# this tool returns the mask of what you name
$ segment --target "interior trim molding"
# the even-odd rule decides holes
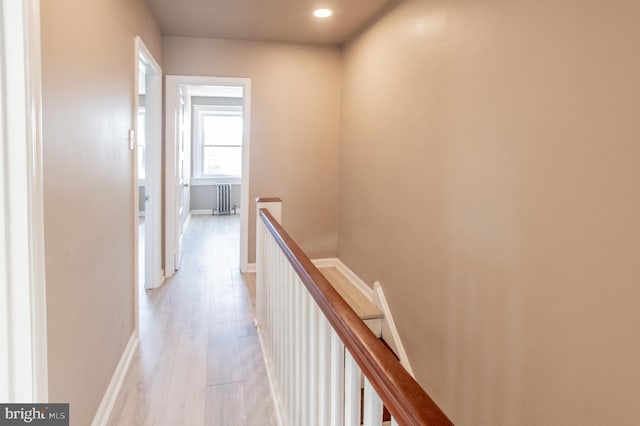
[[[94,418],[91,424],[93,426],[106,426],[112,413],[112,411],[118,396],[139,342],[138,334],[134,330],[126,346],[109,384]]]
[[[380,283],[375,281],[373,293],[374,299],[373,301],[384,313],[382,329],[382,337],[392,348],[396,352],[401,364],[415,380],[415,377],[406,352],[395,323],[389,306],[382,287]]]
[[[373,302],[373,290],[354,272],[338,258],[323,258],[321,259],[315,259],[311,261],[317,268],[326,267],[335,267],[357,288],[367,297],[369,301]]]
[[[218,216],[220,215],[217,215],[213,214],[213,208],[208,208],[210,209],[194,209],[190,210],[190,214],[193,215],[201,215]],[[241,209],[237,208],[236,210],[236,214],[230,216],[239,216],[241,211]],[[224,216],[226,215],[222,215],[220,216]],[[186,226],[185,229],[186,231]]]
[[[312,259],[312,263],[318,268],[331,267],[336,267],[337,269],[337,263],[338,259],[336,258],[322,258],[318,259]]]
[[[277,424],[280,426],[287,424],[283,422],[283,414],[286,413],[275,388],[274,376],[274,372],[271,367],[271,358],[265,348],[264,336],[262,331],[256,320],[254,320],[254,325],[256,329],[259,340],[260,346],[269,384],[270,392],[274,405],[274,409],[276,416]]]
[[[44,230],[44,206],[42,124],[42,96],[40,28],[40,0],[0,0],[0,152],[0,225],[6,232],[0,232],[0,294],[0,310],[3,314],[0,323],[0,396],[3,402],[48,402],[48,358],[47,311]]]
[[[180,86],[203,86],[207,85],[230,86],[243,86],[243,110],[244,118],[242,154],[241,205],[249,205],[249,190],[251,126],[251,78],[239,78],[204,76],[172,75],[165,75],[165,164],[166,170],[176,170],[177,152],[177,141],[175,135],[176,126],[174,114],[176,110],[175,103]],[[175,173],[165,173],[165,225],[166,229],[165,246],[165,270],[169,277],[174,274],[178,246],[178,239],[176,235],[176,211],[177,201],[176,186],[178,179]],[[240,226],[240,272],[247,272],[249,235],[249,222],[248,211],[241,211]]]

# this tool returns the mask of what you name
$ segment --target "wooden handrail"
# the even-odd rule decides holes
[[[393,355],[371,331],[337,292],[284,229],[266,209],[260,209],[260,216],[268,229],[307,289],[360,368],[374,388],[395,420],[401,425],[451,425],[451,422],[435,403],[403,367]]]
[[[278,197],[259,197],[255,199],[256,203],[261,203],[278,202],[282,202],[282,199]]]

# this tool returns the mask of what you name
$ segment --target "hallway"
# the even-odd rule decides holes
[[[159,289],[140,292],[140,343],[113,411],[110,425],[268,425],[276,423],[268,381],[257,335],[253,324],[254,312],[251,290],[238,268],[239,217],[193,216],[185,236],[185,245],[181,269]]]

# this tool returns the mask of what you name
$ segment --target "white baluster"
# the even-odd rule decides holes
[[[330,332],[330,325],[323,313],[319,312],[319,325],[318,336],[319,340],[318,351],[318,424],[322,426],[330,424],[330,353],[331,349]]]
[[[308,298],[309,312],[309,388],[310,392],[309,397],[310,407],[309,418],[310,416],[309,426],[313,426],[317,425],[318,419],[318,341],[318,324],[320,311],[318,306],[310,293]]]
[[[345,359],[345,348],[343,343],[335,331],[331,327],[330,331],[331,347],[331,369],[330,392],[331,397],[330,406],[330,426],[342,426],[344,423],[344,381],[345,367],[344,363]]]
[[[391,426],[399,426],[398,422],[393,418],[391,420]]]
[[[361,395],[361,372],[359,367],[349,352],[345,351],[345,395],[344,399],[345,403],[344,410],[344,426],[360,426]]]
[[[287,342],[287,284],[288,270],[287,266],[284,262],[282,266],[281,277],[282,282],[281,287],[280,318],[281,338],[280,349],[282,352],[280,368],[280,387],[281,391],[280,395],[280,399],[285,402],[282,404],[286,406],[287,378],[287,373],[286,368],[288,359]]]
[[[302,324],[302,350],[300,354],[302,361],[301,369],[302,383],[301,403],[302,409],[302,421],[301,425],[309,425],[309,419],[310,392],[309,367],[309,318],[308,299],[309,295],[304,284],[300,283],[301,290]]]
[[[269,318],[268,323],[269,327],[268,335],[269,335],[271,367],[274,372],[275,358],[275,343],[274,304],[274,297],[276,278],[276,253],[273,241],[270,241],[269,262],[270,274],[269,285],[267,289],[268,299]]]
[[[280,311],[281,298],[281,294],[282,279],[281,274],[282,262],[280,249],[275,252],[275,262],[274,266],[275,274],[273,300],[274,335],[274,378],[276,381],[276,388],[280,394],[282,390],[282,381],[280,375],[280,369],[282,354],[280,346],[282,333],[280,321],[281,309]]]
[[[288,355],[287,366],[287,389],[286,393],[287,403],[287,409],[289,424],[292,424],[296,396],[295,393],[295,360],[296,356],[295,347],[295,325],[296,321],[295,314],[295,301],[294,297],[295,293],[295,271],[290,267],[288,268],[287,289],[287,304],[286,308],[288,313],[286,325],[288,333],[287,346]]]
[[[260,220],[258,220],[256,228],[256,286],[256,321],[259,322],[260,318],[259,313],[260,315],[261,308],[259,307],[260,297],[259,299],[258,283],[260,282],[262,274],[261,272],[262,268],[262,256],[261,254],[262,250],[262,246],[261,242],[262,238],[262,225]]]
[[[280,361],[279,370],[281,395],[284,395],[285,383],[285,360],[286,354],[285,343],[286,335],[285,312],[285,301],[286,279],[288,262],[282,252],[279,252],[281,258],[280,263],[280,287],[278,302],[278,308],[279,322],[278,326],[279,330],[279,341]]]
[[[264,284],[264,276],[263,272],[264,268],[264,256],[263,254],[264,250],[265,226],[258,213],[258,216],[256,230],[256,321],[257,325],[261,327],[263,322],[263,292],[262,288]]]
[[[365,376],[364,383],[364,426],[382,426],[383,407],[382,402],[370,383]]]
[[[266,265],[268,269],[268,278],[265,283],[266,312],[266,333],[269,351],[269,358],[273,360],[273,329],[272,316],[273,310],[272,303],[273,279],[274,281],[273,272],[273,243],[272,238],[269,238],[269,243],[267,247],[267,261]]]
[[[268,238],[265,242],[264,249],[264,277],[262,289],[263,295],[264,316],[263,320],[264,324],[263,325],[265,334],[266,344],[270,344],[270,332],[271,328],[269,323],[270,319],[270,298],[269,296],[271,284],[271,267],[272,269],[271,260],[271,237],[270,234]]]
[[[262,279],[260,287],[262,311],[261,326],[264,334],[265,342],[265,351],[268,343],[268,317],[269,313],[268,302],[268,280],[270,279],[269,248],[270,241],[265,238],[263,242],[262,265]]]
[[[281,286],[279,310],[280,312],[280,324],[279,326],[281,331],[280,348],[282,354],[280,364],[280,374],[281,380],[280,385],[282,390],[281,399],[284,400],[286,389],[287,391],[287,381],[286,383],[287,375],[286,373],[288,356],[287,347],[288,328],[287,317],[287,307],[286,303],[287,293],[288,262],[284,256],[282,256],[283,260],[281,274]]]
[[[277,374],[278,358],[278,333],[279,335],[277,315],[278,317],[278,300],[277,300],[279,281],[279,248],[273,243],[273,279],[271,295],[272,323],[272,352],[274,363],[274,376],[277,381],[278,377]]]
[[[270,330],[271,340],[271,352],[274,372],[276,372],[277,366],[277,322],[276,318],[277,314],[277,301],[276,297],[278,278],[277,274],[278,272],[278,248],[272,240],[272,279],[270,289],[270,307],[271,313],[270,318],[271,332]],[[277,380],[277,374],[274,374],[275,379]]]
[[[304,394],[303,364],[303,351],[302,346],[304,342],[302,336],[304,333],[303,329],[304,321],[304,300],[303,293],[305,290],[302,285],[302,282],[296,277],[295,283],[296,287],[296,395],[297,399],[295,407],[296,414],[295,418],[296,420],[295,425],[303,425],[304,408],[304,404],[300,403],[300,398],[302,398]]]
[[[266,302],[266,297],[265,290],[268,271],[267,247],[269,242],[266,238],[270,238],[270,235],[268,235],[268,231],[263,223],[262,227],[264,236],[262,241],[261,250],[261,282],[259,294],[258,293],[258,289],[256,289],[257,293],[257,297],[260,296],[260,303],[262,312],[260,319],[264,328],[266,319],[266,309],[267,311]]]

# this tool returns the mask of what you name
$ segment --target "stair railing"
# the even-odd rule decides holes
[[[441,410],[400,364],[391,352],[375,336],[302,251],[280,224],[281,199],[258,199],[256,263],[257,280],[256,291],[256,320],[280,422],[285,425],[306,426],[372,426],[383,425],[383,405],[390,411],[392,425],[443,425],[451,423]],[[364,382],[364,402],[360,399]]]

